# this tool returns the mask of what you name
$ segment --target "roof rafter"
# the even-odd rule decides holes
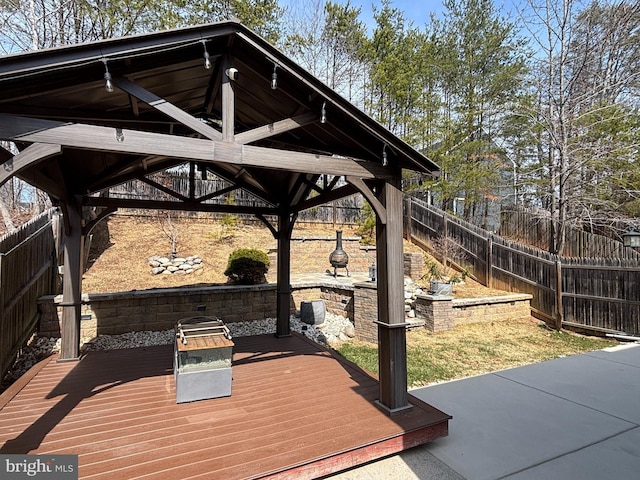
[[[134,83],[124,78],[119,77],[113,80],[116,86],[130,95],[160,111],[196,132],[212,140],[222,140],[222,134],[215,129],[167,101],[163,99]]]
[[[250,143],[284,133],[291,130],[319,121],[319,117],[314,113],[307,113],[259,127],[256,128],[249,131],[243,132],[235,135],[235,142],[241,144],[246,144]]]

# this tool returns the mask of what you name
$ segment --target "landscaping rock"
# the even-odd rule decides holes
[[[151,272],[154,275],[162,274],[166,275],[171,274],[182,275],[186,275],[194,272],[194,270],[203,268],[203,264],[202,259],[196,256],[178,257],[171,259],[159,256],[153,256],[148,259],[149,266],[152,267]]]

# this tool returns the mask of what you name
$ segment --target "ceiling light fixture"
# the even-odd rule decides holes
[[[386,150],[387,144],[385,143],[383,147],[382,161],[382,165],[385,166],[389,165],[388,164],[388,159]]]
[[[206,47],[206,41],[202,39],[201,43],[203,44],[204,52],[203,54],[204,58],[204,68],[208,70],[211,69],[212,66],[209,53]]]
[[[104,64],[105,68],[104,78],[105,82],[105,90],[110,93],[114,91],[114,88],[112,80],[112,76],[110,72],[109,71],[106,58],[103,58],[102,60]]]
[[[322,108],[321,111],[321,115],[320,122],[321,124],[325,124],[327,119],[326,116],[326,102],[323,102]]]

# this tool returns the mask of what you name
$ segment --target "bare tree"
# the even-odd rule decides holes
[[[530,0],[527,7],[529,16],[533,12],[535,20],[526,22],[537,50],[534,87],[538,95],[537,109],[528,111],[539,127],[537,171],[543,173],[546,190],[543,206],[550,212],[553,223],[549,250],[561,254],[564,245],[566,228],[591,223],[598,217],[613,213],[612,179],[618,169],[637,168],[633,159],[637,138],[633,139],[634,109],[629,92],[637,88],[639,51],[637,30],[639,10],[637,2],[622,1],[608,4],[592,3],[582,10],[577,0],[564,0],[557,2]]]

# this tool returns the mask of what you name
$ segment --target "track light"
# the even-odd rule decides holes
[[[274,63],[274,67],[271,80],[271,88],[272,90],[276,90],[278,85],[277,84],[277,65],[278,64]]]
[[[388,164],[388,159],[386,150],[387,144],[385,143],[383,147],[382,161],[382,165],[385,166],[389,165]]]
[[[103,58],[102,60],[104,64],[105,68],[104,78],[105,82],[105,90],[110,93],[114,91],[114,88],[111,74],[108,69],[107,61],[108,60]]]
[[[204,55],[203,53],[204,59],[204,68],[208,70],[211,69],[212,66],[209,53],[206,47],[206,41],[202,39],[202,42],[204,50]]]
[[[325,124],[327,119],[326,116],[326,102],[323,102],[322,108],[321,111],[321,115],[320,122],[321,124]]]

